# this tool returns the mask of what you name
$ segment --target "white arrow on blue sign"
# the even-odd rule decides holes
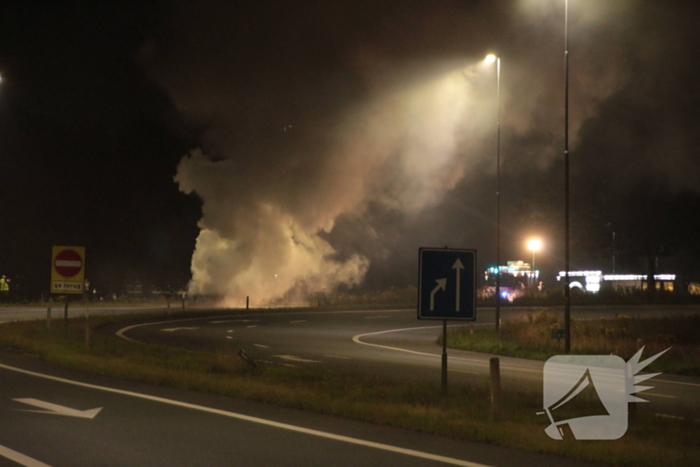
[[[418,319],[465,320],[476,320],[476,250],[459,249],[419,248],[418,314]]]

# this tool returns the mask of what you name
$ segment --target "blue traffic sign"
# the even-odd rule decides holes
[[[476,250],[453,249],[419,248],[418,314],[418,319],[463,320],[472,321],[476,319]]]

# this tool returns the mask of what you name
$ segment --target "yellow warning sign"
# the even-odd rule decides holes
[[[52,246],[52,253],[51,282],[51,293],[57,293],[64,294],[68,293],[75,294],[81,294],[84,292],[85,270],[85,247],[77,246]]]

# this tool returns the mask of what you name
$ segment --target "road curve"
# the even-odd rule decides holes
[[[255,358],[265,361],[297,365],[324,365],[379,374],[392,377],[440,381],[441,349],[437,342],[442,326],[434,321],[418,321],[413,310],[369,310],[365,311],[322,312],[314,311],[279,312],[272,311],[240,313],[226,317],[188,319],[141,324],[121,329],[118,333],[122,338],[202,350],[215,351],[244,349]],[[653,402],[654,411],[665,416],[700,418],[700,378],[662,375],[650,381],[654,389],[643,393],[644,398]],[[449,349],[448,354],[449,381],[455,384],[466,382],[488,384],[490,355]],[[500,356],[501,376],[504,386],[541,392],[544,362]],[[620,312],[614,310],[580,310],[577,314],[579,319]],[[510,310],[511,317],[516,317],[524,312]],[[484,321],[473,324],[477,326],[494,325]],[[470,324],[455,323],[449,326],[462,326]]]

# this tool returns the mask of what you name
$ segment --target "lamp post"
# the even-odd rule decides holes
[[[564,152],[565,180],[565,282],[565,310],[564,317],[565,339],[565,353],[570,353],[571,347],[570,297],[570,217],[569,194],[570,189],[569,184],[569,61],[568,38],[568,0],[565,0],[564,50],[565,66],[565,116],[564,141],[565,145]]]
[[[500,57],[490,53],[485,59],[486,63],[496,63],[497,79],[497,136],[496,159],[496,173],[497,177],[496,198],[496,215],[497,219],[496,226],[496,291],[495,295],[496,299],[495,318],[495,328],[498,333],[500,326],[500,237],[500,135],[501,131],[500,118],[500,72],[501,62]]]

